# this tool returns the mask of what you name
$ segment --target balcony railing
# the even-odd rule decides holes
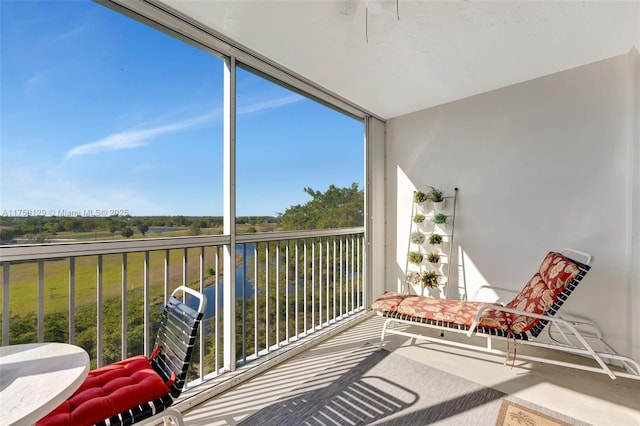
[[[257,359],[364,309],[364,233],[362,227],[333,230],[246,234],[236,235],[232,251],[230,236],[209,236],[4,246],[0,250],[2,270],[2,344],[54,341],[66,341],[83,347],[89,352],[94,368],[136,354],[151,352],[159,315],[169,294],[177,285],[187,285],[207,295],[207,308],[193,360],[191,378],[201,381]],[[235,265],[234,273],[225,273],[224,264]],[[223,327],[225,321],[233,321],[233,328]],[[226,334],[224,330],[233,330],[233,336]],[[233,253],[233,262],[228,262]]]

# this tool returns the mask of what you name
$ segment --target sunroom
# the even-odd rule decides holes
[[[3,246],[3,345],[9,344],[9,302],[12,262],[36,262],[34,280],[44,289],[46,261],[69,258],[69,275],[84,256],[98,256],[98,282],[108,256],[132,257],[141,253],[144,266],[159,251],[167,262],[171,251],[200,251],[202,259],[210,255],[228,271],[237,268],[233,248],[264,247],[267,256],[280,256],[314,263],[320,300],[294,307],[294,316],[314,315],[283,334],[265,317],[266,341],[235,352],[239,341],[254,342],[233,326],[232,291],[215,294],[223,313],[214,325],[215,355],[202,350],[194,357],[199,370],[176,406],[189,424],[269,424],[308,422],[425,424],[439,420],[445,424],[495,424],[500,397],[489,397],[490,403],[466,403],[468,396],[490,388],[544,409],[540,412],[573,424],[640,424],[640,381],[517,361],[505,367],[502,360],[398,337],[387,338],[385,360],[371,350],[378,342],[383,321],[369,311],[372,301],[385,291],[404,291],[415,192],[434,186],[455,199],[455,236],[451,243],[447,286],[459,298],[471,298],[489,284],[518,291],[548,252],[570,247],[592,254],[593,267],[563,310],[597,322],[607,342],[618,352],[640,361],[640,1],[551,2],[433,2],[393,0],[247,1],[114,0],[97,2],[224,60],[225,66],[224,204],[225,232],[221,236],[118,242]],[[236,216],[234,171],[237,69],[257,74],[362,122],[364,141],[364,222],[361,226],[312,232],[237,234],[231,219]],[[465,379],[466,392],[432,404],[404,381],[380,385],[377,396],[359,397],[364,405],[381,401],[395,387],[398,404],[373,416],[355,419],[336,412],[341,393],[349,394],[348,380],[374,388],[370,379],[392,361],[416,367],[415,376],[445,373],[444,382]],[[45,291],[39,293],[38,341],[45,340],[43,310]],[[126,315],[122,316],[122,357],[127,356]],[[328,276],[340,283],[340,292],[329,294]],[[69,301],[69,329],[73,329],[73,301]],[[98,308],[96,328],[100,336],[102,313]],[[277,407],[291,411],[293,417],[281,417]],[[151,336],[144,335],[144,350],[149,351]],[[95,364],[103,365],[99,342]],[[314,398],[327,398],[322,404],[308,404]],[[165,294],[171,291],[168,271]],[[97,284],[98,307],[103,297]],[[145,325],[152,320],[145,309]],[[325,173],[335,172],[329,162]]]

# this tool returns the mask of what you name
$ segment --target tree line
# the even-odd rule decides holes
[[[37,243],[47,242],[63,233],[90,233],[101,232],[106,233],[111,237],[121,236],[130,239],[137,231],[143,238],[151,227],[186,228],[191,235],[200,235],[203,229],[221,229],[223,225],[223,216],[192,216],[176,215],[167,216],[58,217],[54,216],[0,217],[0,244],[8,244],[18,238]],[[275,216],[243,216],[236,218],[236,225],[247,225],[245,232],[258,232],[256,226],[262,224],[265,231],[323,229],[358,226],[363,225],[364,209],[364,191],[358,188],[358,183],[354,183],[349,187],[339,188],[332,184],[324,193],[308,187],[303,189],[312,199],[306,203],[292,206]]]
[[[101,218],[85,217],[43,217],[33,216],[31,217],[0,217],[0,244],[10,244],[12,240],[19,238],[28,240],[32,242],[46,242],[63,233],[82,233],[107,232],[111,237],[120,236],[130,239],[137,231],[144,237],[150,228],[155,227],[178,228],[186,228],[190,230],[192,235],[199,235],[203,228],[223,228],[223,216],[114,216]],[[245,216],[236,218],[236,224],[256,225],[260,223],[269,223],[279,225],[280,218],[271,216]]]

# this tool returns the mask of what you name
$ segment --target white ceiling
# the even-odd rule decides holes
[[[626,53],[635,46],[640,48],[640,1],[462,1],[364,0],[299,0],[295,1],[253,0],[161,0],[173,9],[383,118],[390,118]]]

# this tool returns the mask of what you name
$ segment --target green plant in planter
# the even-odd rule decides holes
[[[417,244],[422,244],[426,241],[426,237],[422,232],[416,231],[411,234],[410,239],[412,243]]]
[[[417,214],[413,217],[413,221],[416,223],[423,223],[425,219],[425,215],[421,214]]]
[[[432,271],[427,271],[422,274],[421,277],[422,284],[426,287],[430,288],[434,288],[438,287],[439,283],[439,276],[436,272]]]
[[[430,185],[427,195],[428,200],[432,202],[442,202],[444,199],[443,192],[441,189],[431,186]]]
[[[427,254],[427,260],[431,263],[438,263],[440,260],[440,256],[438,253],[434,252],[431,252]]]
[[[431,234],[429,238],[429,244],[432,245],[437,245],[442,244],[443,240],[443,239],[442,235],[433,233],[435,234]]]
[[[413,199],[415,203],[423,203],[428,201],[429,199],[427,194],[421,191],[414,191]]]
[[[409,262],[415,264],[421,264],[423,261],[424,257],[422,253],[413,251],[408,253],[408,258]]]
[[[436,224],[445,224],[447,220],[447,215],[446,215],[443,213],[437,213],[432,219],[433,223]]]
[[[421,276],[419,272],[412,271],[412,272],[407,273],[407,282],[410,284],[417,285],[422,283]]]

